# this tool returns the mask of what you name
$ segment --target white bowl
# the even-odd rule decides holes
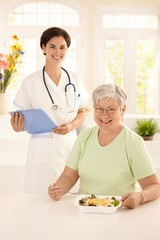
[[[79,200],[85,197],[91,197],[91,195],[78,195],[75,200],[75,205],[79,208],[80,212],[87,213],[115,213],[122,204],[121,200],[121,196],[114,196],[117,200],[121,201],[120,202],[117,206],[113,207],[101,206],[83,206],[79,204]],[[108,196],[96,195],[97,198],[109,198],[114,197],[112,196]]]

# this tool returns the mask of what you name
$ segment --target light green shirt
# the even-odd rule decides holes
[[[98,131],[99,129],[96,125],[96,127],[85,129],[81,131],[75,143],[68,160],[66,164],[69,167],[78,171],[80,179],[80,186],[79,193],[82,194],[112,195],[117,195],[121,196],[126,193],[136,191],[138,191],[137,180],[151,175],[155,173],[155,170],[150,156],[145,146],[143,139],[133,131],[125,127],[123,129],[119,135],[107,146],[101,146],[98,141]]]

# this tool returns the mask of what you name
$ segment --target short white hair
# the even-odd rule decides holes
[[[121,87],[114,84],[108,83],[110,84],[106,84],[98,86],[94,91],[93,90],[92,97],[93,103],[94,105],[98,103],[100,100],[113,98],[114,99],[118,101],[121,107],[122,106],[126,104],[127,97],[124,91]]]

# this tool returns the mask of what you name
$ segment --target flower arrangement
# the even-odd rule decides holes
[[[15,76],[15,75],[17,72],[18,67],[22,62],[22,57],[24,53],[23,51],[22,44],[21,45],[19,38],[16,36],[18,35],[13,35],[12,38],[12,45],[11,43],[9,54],[5,55],[6,54],[0,54],[0,93],[5,93],[8,86],[11,81]]]

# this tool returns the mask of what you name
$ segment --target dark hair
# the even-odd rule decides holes
[[[67,47],[69,47],[71,43],[71,38],[69,34],[63,29],[56,27],[53,27],[49,28],[42,33],[40,40],[40,45],[42,49],[42,45],[46,46],[47,42],[53,37],[58,37],[62,36],[65,40],[67,44]]]

